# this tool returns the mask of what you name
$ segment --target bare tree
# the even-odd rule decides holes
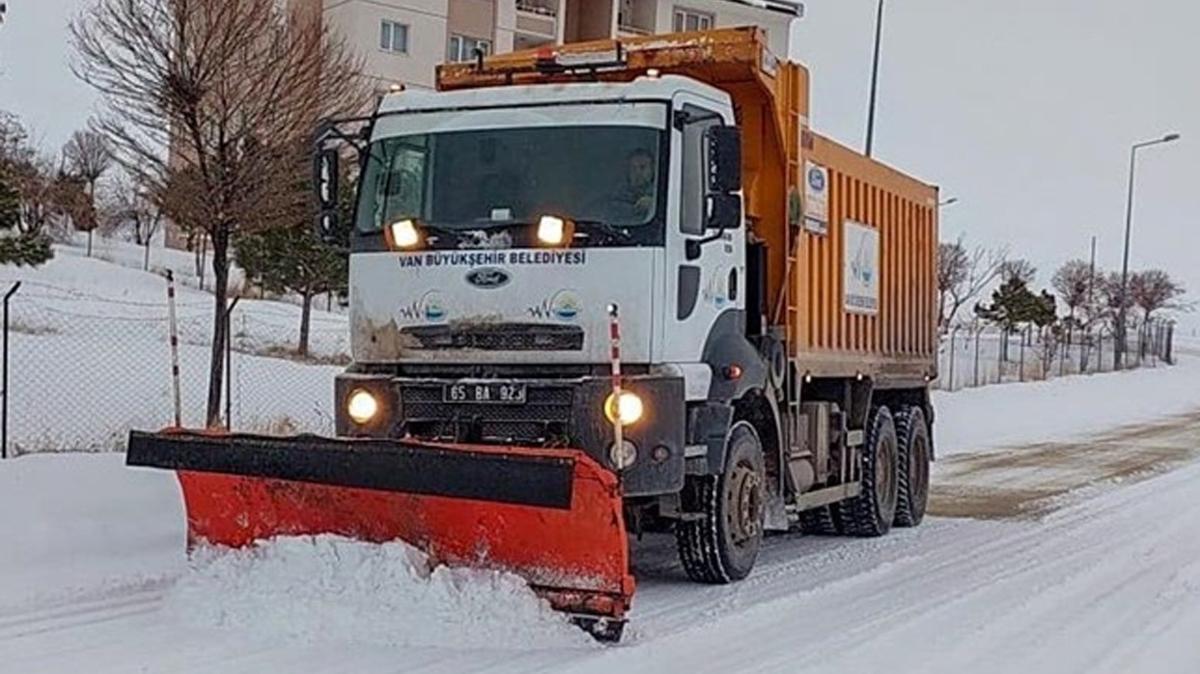
[[[1133,274],[1130,279],[1129,290],[1131,306],[1136,306],[1143,311],[1143,323],[1149,323],[1154,313],[1161,310],[1182,308],[1186,306],[1176,300],[1185,294],[1185,288],[1173,279],[1163,270],[1153,269]]]
[[[106,229],[117,232],[127,231],[135,244],[144,247],[143,269],[148,271],[151,242],[161,227],[163,219],[162,209],[156,199],[148,192],[140,188],[127,177],[115,183],[105,196],[103,209],[102,224]]]
[[[28,132],[18,118],[13,114],[6,111],[0,110],[0,167],[10,168],[31,159],[34,153],[29,144]]]
[[[88,192],[85,179],[77,175],[60,171],[56,175],[49,179],[51,215],[57,220],[59,231],[70,231],[71,228],[90,233],[95,229],[98,223],[94,201]]]
[[[990,249],[980,246],[969,253],[961,237],[953,243],[939,244],[938,262],[939,327],[943,330],[947,330],[962,307],[977,298],[999,275],[1000,269],[1007,257],[1007,250],[1002,248]]]
[[[186,230],[201,232],[210,243],[214,285],[214,309],[207,412],[208,424],[219,424],[231,239],[243,230],[296,217],[296,195],[273,190],[302,163],[319,116],[360,110],[367,101],[357,63],[344,43],[330,36],[317,13],[291,12],[273,0],[95,0],[95,4],[70,25],[76,54],[74,73],[100,92],[106,110],[93,127],[107,138],[118,162],[145,188],[161,195],[165,214]]]
[[[1123,304],[1127,311],[1134,306],[1131,298],[1133,293],[1123,292],[1121,275],[1118,271],[1097,276],[1097,287],[1100,297],[1097,309],[1099,319],[1107,323],[1110,330],[1116,331],[1117,326],[1117,320]]]
[[[113,157],[105,137],[96,131],[88,130],[76,130],[63,148],[62,153],[66,170],[84,181],[93,211],[95,209],[96,185],[99,180],[113,164]],[[92,239],[95,226],[86,228],[88,237],[87,254],[90,258],[92,252]]]
[[[969,269],[969,256],[961,240],[953,243],[943,242],[939,244],[938,251],[937,282],[939,314],[939,325],[944,329],[948,326],[947,303],[952,289],[960,286],[967,281]]]
[[[1014,278],[1021,281],[1026,285],[1033,285],[1037,275],[1037,267],[1025,259],[1015,258],[1017,259],[1007,259],[1000,265],[999,275],[1005,282]]]
[[[1094,312],[1093,308],[1089,306],[1089,301],[1093,294],[1093,287],[1094,283],[1092,266],[1087,262],[1082,260],[1070,260],[1058,268],[1052,279],[1052,286],[1068,309],[1070,322],[1073,326],[1076,322],[1082,325],[1089,323]],[[1081,312],[1088,317],[1086,321],[1076,314]]]
[[[56,212],[56,205],[58,201],[56,177],[52,165],[44,157],[32,156],[31,158],[15,166],[13,172],[14,179],[20,198],[20,214],[21,230],[30,235],[40,235],[45,234]]]

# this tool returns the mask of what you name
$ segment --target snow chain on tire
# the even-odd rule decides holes
[[[902,527],[914,527],[920,524],[924,516],[928,499],[930,442],[928,429],[922,409],[917,406],[905,406],[900,409],[895,417],[898,452],[898,495],[894,525]]]
[[[716,584],[728,583],[729,579],[717,550],[718,540],[717,522],[718,476],[690,476],[685,485],[685,500],[703,509],[704,516],[702,520],[678,522],[676,533],[679,557],[689,578],[695,581]]]
[[[809,535],[833,536],[839,534],[837,508],[832,505],[826,505],[814,509],[801,512],[799,518],[802,533]]]
[[[761,443],[752,425],[744,421],[737,423],[731,428],[727,448],[726,465],[721,476],[688,476],[682,496],[685,509],[703,515],[698,519],[681,521],[676,524],[676,537],[680,561],[692,581],[714,584],[723,584],[744,578],[753,566],[761,539],[761,506],[759,513],[759,529],[757,538],[746,552],[732,549],[731,535],[721,518],[726,514],[723,504],[726,481],[737,472],[738,454],[741,446],[735,443],[738,438],[747,433],[753,440],[752,460],[759,476],[766,475]],[[761,491],[760,496],[765,499],[765,479],[759,482]],[[745,557],[740,560],[736,557],[740,554]]]
[[[897,449],[896,432],[891,414],[886,406],[872,407],[868,420],[865,440],[862,450],[862,490],[859,496],[840,503],[837,509],[842,530],[847,534],[862,537],[879,537],[889,532],[894,518],[897,498]],[[890,463],[890,481],[882,485],[877,485],[877,466],[881,451]],[[889,467],[884,467],[885,475]]]

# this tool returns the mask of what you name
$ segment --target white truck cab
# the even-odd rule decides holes
[[[618,461],[606,412],[611,364],[610,307],[617,307],[626,393],[637,398],[640,417],[627,423],[625,485],[630,494],[677,493],[684,479],[686,455],[707,453],[706,428],[726,427],[737,385],[713,387],[714,373],[740,354],[740,363],[760,360],[744,331],[747,284],[736,134],[719,134],[734,129],[734,112],[728,94],[688,77],[648,75],[626,82],[515,86],[447,92],[406,91],[385,96],[372,122],[362,170],[351,245],[350,310],[354,366],[339,382],[339,400],[374,380],[390,413],[363,425],[341,413],[339,434],[495,443],[579,446],[611,465]],[[698,422],[697,414],[710,419],[709,402],[719,407],[716,424]]]

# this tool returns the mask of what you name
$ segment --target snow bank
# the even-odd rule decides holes
[[[92,594],[125,587],[159,583],[180,573],[184,567],[184,518],[178,487],[172,473],[129,469],[123,465],[124,455],[35,455],[0,462],[0,591],[0,608],[50,602],[82,594]]]
[[[1193,411],[1200,407],[1200,360],[1193,356],[1180,356],[1178,365],[1113,373],[1070,377],[1040,382],[1000,385],[953,392],[934,392],[936,452],[941,456],[1023,444],[1064,440],[1100,433],[1122,425],[1148,422],[1167,416]]]
[[[536,596],[516,575],[486,570],[431,568],[426,555],[402,542],[374,545],[333,536],[283,538],[246,550],[201,548],[188,560],[185,554],[185,516],[178,486],[172,471],[127,468],[121,454],[45,454],[0,461],[0,616],[27,609],[145,589],[166,590],[166,617],[196,627],[233,629],[241,636],[273,641],[290,640],[312,643],[345,642],[391,646],[427,645],[496,649],[589,646],[592,641]]]
[[[167,611],[194,626],[234,629],[239,635],[272,639],[285,638],[311,643],[344,642],[396,646],[446,646],[494,649],[527,649],[576,643],[586,647],[590,640],[536,596],[523,580],[513,574],[475,569],[432,568],[425,554],[401,541],[379,545],[332,536],[278,538],[254,548],[238,550],[207,548],[194,552],[189,571],[168,596]]]

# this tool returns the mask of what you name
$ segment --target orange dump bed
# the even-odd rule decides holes
[[[526,51],[489,57],[482,62],[440,65],[437,85],[442,90],[522,84],[599,80],[626,81],[651,70],[689,76],[727,91],[733,99],[743,139],[743,168],[747,218],[754,236],[767,245],[769,320],[785,332],[789,350],[801,371],[817,376],[872,376],[882,383],[914,383],[936,373],[935,265],[937,244],[937,189],[815,133],[809,127],[809,74],[803,65],[781,61],[771,54],[759,29],[749,27],[638,38],[567,45],[555,48],[554,56],[562,62],[588,54],[619,53],[619,62],[589,69],[546,69],[547,51]]]

